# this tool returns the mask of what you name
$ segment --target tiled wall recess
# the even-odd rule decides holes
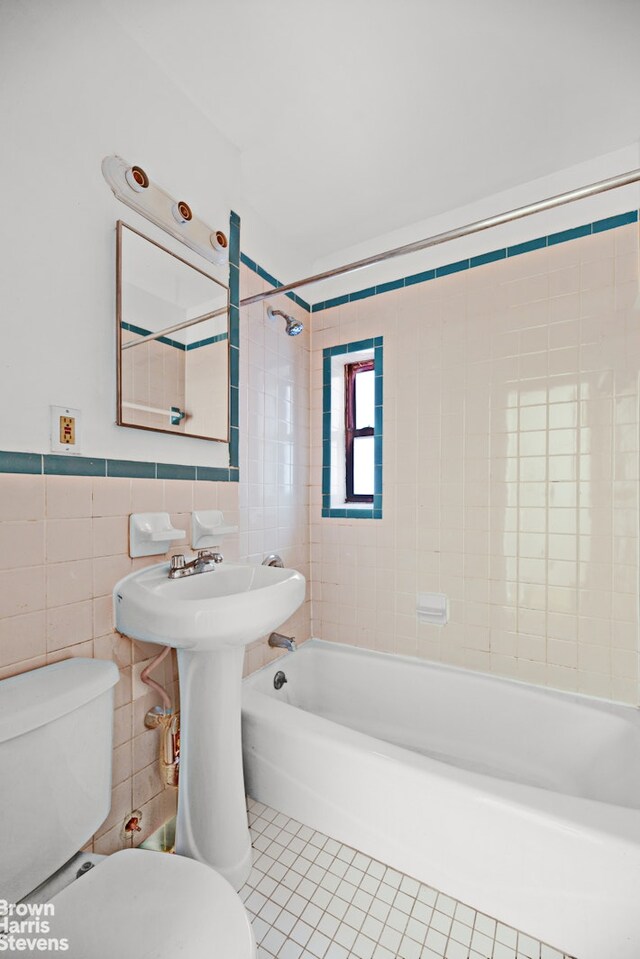
[[[429,282],[406,282],[377,295],[358,297],[313,311],[311,555],[314,597],[313,633],[321,638],[422,657],[549,686],[638,704],[638,375],[640,368],[640,326],[638,322],[638,226],[635,212],[527,244],[515,253],[446,271]],[[322,383],[323,349],[375,336],[385,336],[384,435],[384,519],[375,523],[322,517]],[[416,593],[423,590],[446,593],[450,597],[451,622],[444,628],[416,622]]]

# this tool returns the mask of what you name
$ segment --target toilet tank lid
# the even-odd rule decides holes
[[[114,662],[85,658],[73,658],[40,668],[0,681],[0,744],[55,720],[94,699],[115,685],[119,678],[118,668]]]

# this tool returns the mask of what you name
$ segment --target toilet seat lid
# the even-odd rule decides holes
[[[254,959],[255,947],[248,916],[239,897],[227,881],[208,866],[184,857],[148,851],[128,849],[115,853],[67,887],[51,900],[56,912],[49,920],[51,937],[68,939],[67,959],[214,959]]]

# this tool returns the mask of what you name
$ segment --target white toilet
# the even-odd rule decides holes
[[[87,659],[72,659],[0,681],[0,900],[18,903],[54,874],[77,853],[108,815],[111,799],[111,772],[114,686],[118,680],[118,668],[111,662]],[[211,868],[191,859],[148,851],[128,849],[106,857],[50,899],[49,930],[39,936],[68,940],[65,956],[75,959],[254,959],[255,945],[247,913],[233,888]]]

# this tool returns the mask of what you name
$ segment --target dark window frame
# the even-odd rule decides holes
[[[345,477],[346,489],[346,503],[373,503],[373,495],[354,494],[354,439],[366,436],[374,437],[374,426],[356,429],[356,378],[359,373],[375,370],[374,359],[372,358],[350,364],[346,364],[344,368],[345,374],[345,459],[346,473]]]

